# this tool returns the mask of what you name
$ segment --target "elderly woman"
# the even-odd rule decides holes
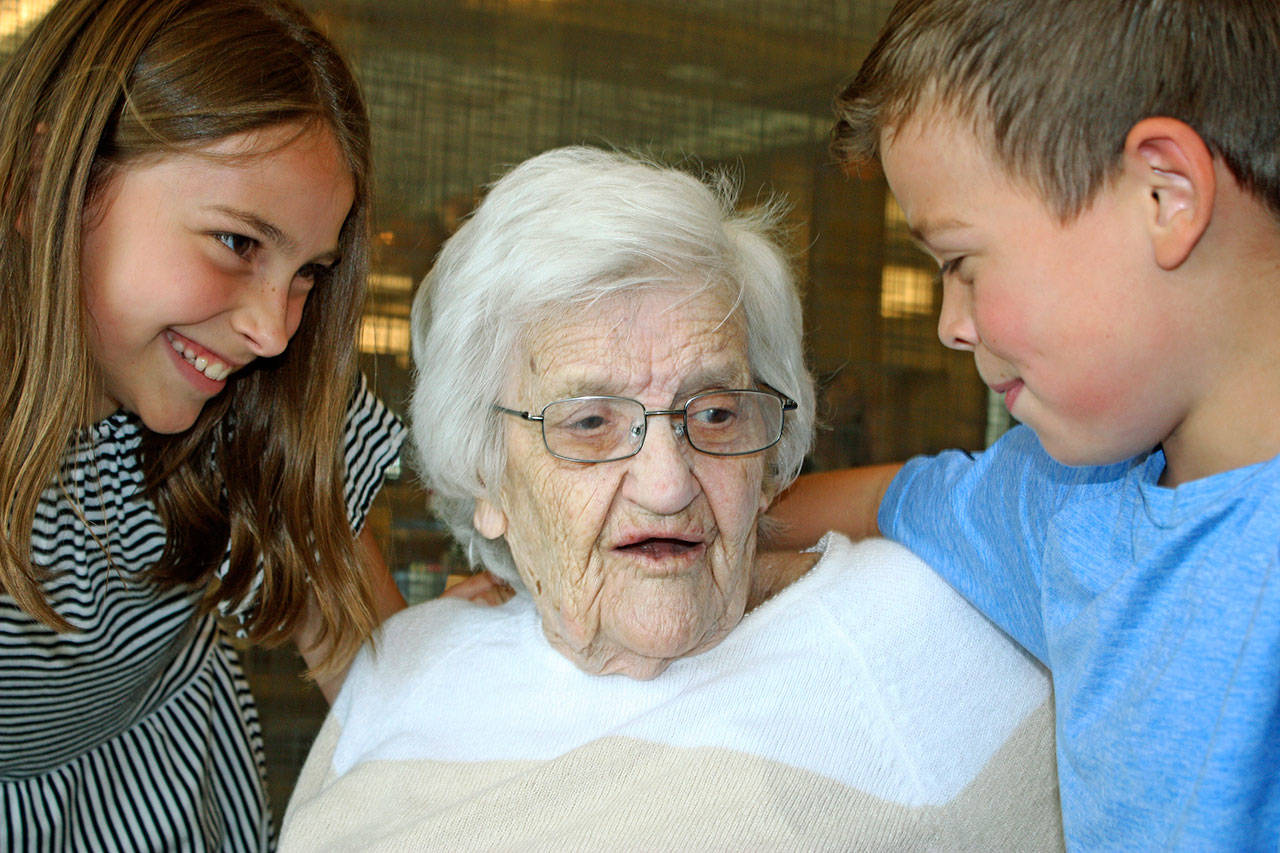
[[[303,770],[286,818],[282,844],[295,849],[637,848],[642,849],[1056,848],[1060,845],[1048,683],[1043,672],[912,556],[886,541],[851,542],[831,534],[813,553],[757,554],[757,533],[764,510],[798,470],[813,430],[814,392],[803,362],[799,300],[784,256],[769,236],[775,212],[734,213],[730,187],[614,153],[571,147],[536,156],[504,177],[444,249],[414,304],[416,383],[412,413],[420,462],[438,507],[475,562],[510,580],[521,592],[502,608],[435,600],[396,615],[356,662]],[[800,579],[765,601],[777,578]]]

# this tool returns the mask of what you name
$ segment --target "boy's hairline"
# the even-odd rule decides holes
[[[958,86],[951,94],[942,92],[946,83],[942,75],[935,75],[916,90],[885,99],[874,112],[869,134],[865,128],[857,136],[874,139],[874,144],[859,148],[860,153],[848,155],[835,140],[832,146],[842,167],[858,170],[867,166],[882,167],[884,143],[916,122],[928,120],[930,113],[941,114],[968,129],[979,148],[1011,183],[1028,190],[1063,224],[1072,221],[1087,209],[1119,173],[1120,156],[1116,157],[1108,174],[1101,183],[1073,204],[1061,198],[1040,180],[1034,162],[1020,163],[1002,149],[994,129],[994,120],[981,105],[986,100],[987,88],[981,86],[969,92]],[[842,113],[835,132],[847,120]]]

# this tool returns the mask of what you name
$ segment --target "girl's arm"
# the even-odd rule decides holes
[[[515,591],[508,583],[487,570],[482,570],[449,586],[440,594],[441,598],[452,597],[461,598],[477,603],[495,606],[504,603],[515,595]]]
[[[357,544],[360,555],[373,581],[374,602],[379,624],[408,605],[394,580],[369,527],[366,526],[359,535]],[[320,626],[319,615],[313,598],[308,605],[308,613],[301,626],[294,634],[294,640],[307,666],[314,670],[324,658],[328,650],[328,644],[317,644],[315,640]],[[346,673],[345,669],[317,684],[327,700],[332,703],[340,689]]]
[[[767,514],[773,523],[767,527],[767,538],[761,547],[770,550],[797,550],[812,546],[829,530],[839,531],[854,540],[880,535],[877,519],[879,507],[891,481],[901,467],[900,463],[895,463],[822,472],[801,476],[775,501]]]

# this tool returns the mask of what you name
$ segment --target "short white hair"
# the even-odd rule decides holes
[[[437,513],[467,552],[469,560],[511,581],[519,580],[504,541],[484,539],[472,526],[476,497],[496,499],[506,459],[500,415],[493,411],[531,327],[614,294],[673,283],[722,290],[745,319],[752,377],[797,401],[798,409],[787,414],[782,441],[768,452],[765,487],[777,493],[794,479],[813,440],[815,395],[804,361],[801,304],[788,258],[775,239],[783,206],[775,199],[742,213],[735,210],[737,187],[724,173],[700,179],[685,171],[616,152],[586,147],[566,147],[545,152],[520,164],[495,183],[474,213],[446,243],[413,300],[412,321],[415,374],[411,405],[412,437],[418,464]]]

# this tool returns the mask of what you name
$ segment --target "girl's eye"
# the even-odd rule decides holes
[[[255,239],[243,235],[227,232],[217,232],[213,236],[220,242],[238,256],[243,257],[247,255],[258,243]]]
[[[333,272],[336,264],[328,265],[317,263],[309,263],[300,268],[297,273],[297,277],[313,283],[314,284],[324,282]]]

